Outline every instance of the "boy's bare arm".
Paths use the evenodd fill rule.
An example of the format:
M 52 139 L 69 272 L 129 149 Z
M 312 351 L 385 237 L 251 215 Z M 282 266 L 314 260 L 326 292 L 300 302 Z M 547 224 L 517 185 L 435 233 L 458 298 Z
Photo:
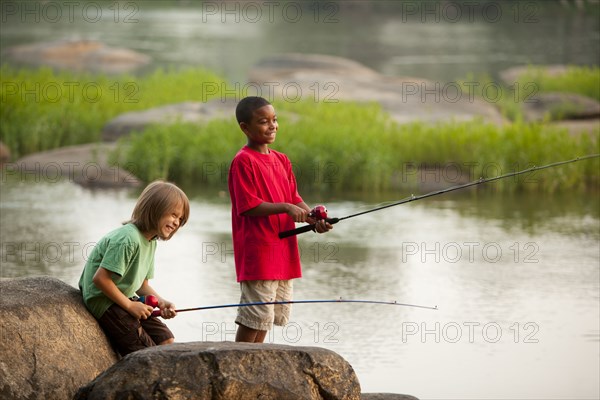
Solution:
M 310 209 L 303 203 L 299 203 L 299 205 L 295 205 L 290 203 L 274 203 L 264 202 L 257 206 L 243 213 L 244 216 L 265 216 L 284 213 L 287 214 L 293 218 L 295 222 L 306 222 Z M 306 208 L 302 207 L 303 204 Z
M 305 210 L 306 210 L 309 214 L 311 210 L 309 206 L 304 202 L 300 202 L 295 205 Z
M 118 288 L 112 280 L 111 272 L 105 268 L 99 267 L 93 278 L 93 283 L 112 301 L 125 310 L 134 317 L 138 319 L 147 319 L 151 314 L 153 308 L 140 302 L 134 302 L 127 298 Z

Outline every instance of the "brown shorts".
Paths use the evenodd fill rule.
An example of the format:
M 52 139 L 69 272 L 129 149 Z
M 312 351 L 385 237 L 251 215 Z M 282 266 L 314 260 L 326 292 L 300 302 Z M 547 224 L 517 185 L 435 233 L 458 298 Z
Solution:
M 173 334 L 167 326 L 156 317 L 150 317 L 145 320 L 137 320 L 121 307 L 114 303 L 102 316 L 98 321 L 104 331 L 118 351 L 122 356 L 147 347 L 155 346 L 169 339 L 174 338 Z

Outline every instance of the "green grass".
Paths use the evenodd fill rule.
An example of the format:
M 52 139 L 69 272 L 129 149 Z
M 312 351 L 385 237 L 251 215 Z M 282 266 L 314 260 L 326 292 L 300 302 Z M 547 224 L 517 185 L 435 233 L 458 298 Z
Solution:
M 566 131 L 539 123 L 523 123 L 517 106 L 505 100 L 504 111 L 512 113 L 514 122 L 501 127 L 479 121 L 432 124 L 425 123 L 397 124 L 377 104 L 296 102 L 275 102 L 281 126 L 273 148 L 286 153 L 292 161 L 300 187 L 304 190 L 372 193 L 420 185 L 423 176 L 418 172 L 429 170 L 467 180 L 496 175 L 599 151 L 598 130 L 589 134 L 573 136 Z M 30 153 L 75 144 L 98 141 L 103 125 L 121 113 L 185 101 L 207 101 L 206 86 L 224 87 L 222 79 L 206 70 L 155 71 L 143 76 L 112 76 L 58 72 L 47 68 L 19 70 L 3 65 L 0 80 L 0 138 L 11 150 L 14 158 Z M 121 140 L 118 150 L 112 155 L 113 162 L 125 166 L 144 181 L 162 177 L 191 185 L 225 189 L 229 164 L 234 155 L 245 143 L 245 138 L 232 117 L 228 119 L 212 121 L 201 125 L 181 123 L 165 126 L 153 126 Z M 506 180 L 493 185 L 500 190 L 537 190 L 548 191 L 599 188 L 599 162 L 595 160 L 577 163 L 536 174 L 534 178 Z M 590 84 L 589 72 L 577 70 L 576 77 L 586 83 L 571 86 L 582 88 Z M 552 87 L 539 77 L 540 87 Z
M 509 121 L 523 121 L 522 107 L 523 103 L 535 101 L 536 96 L 542 93 L 555 92 L 572 93 L 584 96 L 600 101 L 600 66 L 567 66 L 566 72 L 555 76 L 548 74 L 542 66 L 530 65 L 525 73 L 514 83 L 510 87 L 502 83 L 495 82 L 489 75 L 482 75 L 477 77 L 470 75 L 459 81 L 465 93 L 473 94 L 495 105 Z M 559 120 L 579 110 L 576 105 L 564 104 L 563 106 L 550 110 L 547 117 L 548 120 Z
M 571 136 L 567 131 L 538 124 L 515 123 L 501 127 L 480 121 L 433 124 L 419 123 L 398 125 L 377 104 L 338 103 L 332 104 L 306 102 L 293 103 L 275 102 L 280 124 L 277 139 L 272 148 L 283 151 L 291 160 L 301 190 L 338 192 L 347 191 L 372 192 L 393 190 L 401 186 L 419 186 L 423 177 L 419 168 L 458 184 L 459 178 L 470 180 L 494 176 L 592 153 L 598 153 L 599 130 L 590 135 Z M 235 154 L 245 143 L 245 137 L 232 119 L 217 120 L 201 125 L 181 123 L 170 126 L 155 126 L 122 141 L 114 162 L 132 165 L 133 173 L 147 181 L 160 178 L 225 189 L 229 163 Z M 498 182 L 494 187 L 506 191 L 528 190 L 533 191 L 548 191 L 597 188 L 599 183 L 598 160 L 576 163 L 546 171 Z
M 552 76 L 545 72 L 543 68 L 532 65 L 524 75 L 517 80 L 522 86 L 528 83 L 532 82 L 536 85 L 540 92 L 561 92 L 574 93 L 589 97 L 600 102 L 600 68 L 597 66 L 590 67 L 584 66 L 568 66 L 565 73 L 556 76 Z
M 16 69 L 5 64 L 0 70 L 0 138 L 11 150 L 13 157 L 18 157 L 31 153 L 65 146 L 99 141 L 103 125 L 121 113 L 185 101 L 203 101 L 212 97 L 204 94 L 205 83 L 216 84 L 219 88 L 223 80 L 213 73 L 202 69 L 188 69 L 176 71 L 157 70 L 146 76 L 137 77 L 128 75 L 114 76 L 55 71 L 49 68 L 29 69 Z

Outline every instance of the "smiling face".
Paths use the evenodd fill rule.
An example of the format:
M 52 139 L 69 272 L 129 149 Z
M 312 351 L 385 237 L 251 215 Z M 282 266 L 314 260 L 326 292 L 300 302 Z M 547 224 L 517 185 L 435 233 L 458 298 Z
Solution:
M 269 104 L 255 110 L 249 123 L 243 122 L 240 123 L 240 127 L 246 135 L 248 139 L 248 147 L 253 149 L 262 153 L 268 153 L 268 145 L 274 142 L 276 137 L 276 133 L 278 129 L 277 117 L 273 106 Z
M 127 223 L 133 223 L 145 237 L 150 240 L 157 237 L 164 240 L 170 239 L 178 229 L 186 223 L 189 217 L 190 208 L 188 199 L 185 193 L 173 183 L 158 180 L 149 184 L 143 191 L 135 205 L 131 218 Z
M 184 209 L 183 204 L 179 203 L 173 207 L 163 214 L 158 223 L 158 227 L 157 234 L 159 238 L 163 240 L 167 240 L 171 238 L 177 231 L 181 225 L 184 219 Z

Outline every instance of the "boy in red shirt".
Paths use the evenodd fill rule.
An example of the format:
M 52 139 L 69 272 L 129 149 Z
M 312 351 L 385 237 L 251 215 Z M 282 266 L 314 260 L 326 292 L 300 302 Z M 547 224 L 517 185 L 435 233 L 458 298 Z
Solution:
M 247 137 L 247 145 L 238 152 L 231 163 L 228 180 L 229 190 L 232 206 L 232 221 L 233 243 L 237 280 L 241 287 L 240 303 L 257 302 L 288 301 L 292 299 L 292 279 L 301 277 L 301 266 L 296 235 L 281 240 L 277 233 L 295 228 L 295 222 L 307 222 L 315 225 L 315 231 L 322 233 L 332 229 L 332 225 L 323 220 L 317 221 L 309 216 L 310 208 L 303 201 L 297 191 L 297 187 L 291 164 L 286 155 L 268 148 L 275 140 L 278 125 L 275 110 L 268 101 L 260 97 L 250 96 L 241 100 L 236 109 L 236 117 L 241 129 Z M 243 307 L 238 308 L 236 341 L 262 343 L 273 324 L 284 325 L 289 321 L 290 304 Z

